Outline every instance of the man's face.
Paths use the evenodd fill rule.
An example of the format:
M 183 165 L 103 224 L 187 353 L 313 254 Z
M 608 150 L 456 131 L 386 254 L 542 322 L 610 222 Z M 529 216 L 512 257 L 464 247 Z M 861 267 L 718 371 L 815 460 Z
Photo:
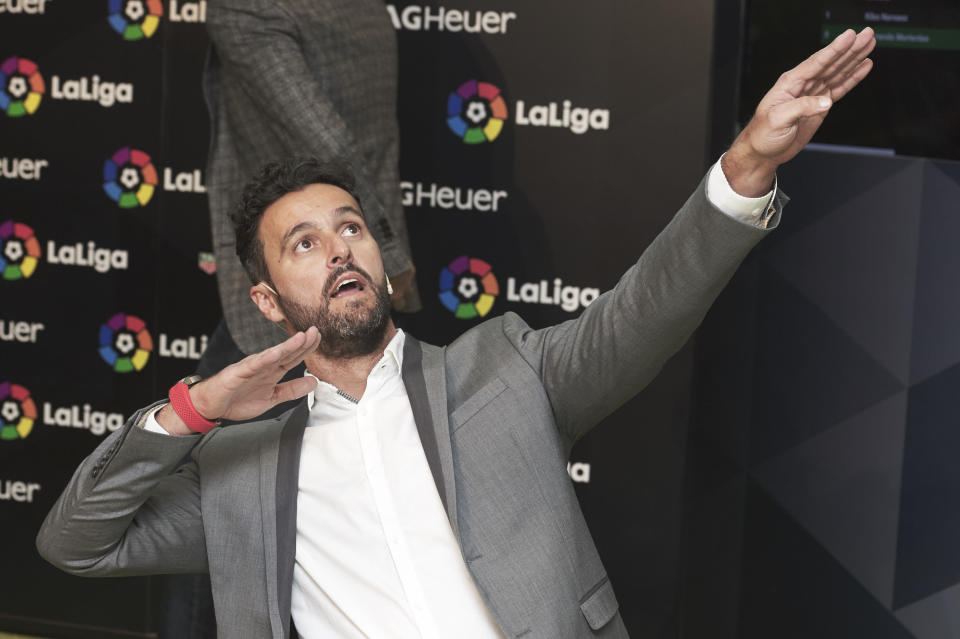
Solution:
M 367 227 L 356 202 L 347 192 L 335 186 L 314 184 L 279 199 L 266 210 L 259 226 L 259 236 L 263 244 L 266 264 L 277 293 L 276 307 L 266 308 L 258 301 L 261 311 L 272 321 L 285 321 L 290 332 L 305 330 L 313 324 L 321 332 L 320 354 L 332 358 L 352 357 L 369 354 L 380 346 L 389 322 L 389 297 L 386 291 L 385 277 L 379 250 Z

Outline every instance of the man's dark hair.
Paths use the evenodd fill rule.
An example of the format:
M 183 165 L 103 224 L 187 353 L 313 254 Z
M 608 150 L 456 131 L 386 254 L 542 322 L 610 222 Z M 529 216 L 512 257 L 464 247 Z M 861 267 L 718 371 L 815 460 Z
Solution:
M 238 205 L 231 216 L 236 238 L 236 252 L 251 281 L 255 284 L 261 281 L 270 282 L 263 251 L 263 243 L 258 234 L 260 220 L 268 207 L 287 194 L 299 191 L 312 184 L 329 184 L 340 188 L 349 193 L 360 204 L 352 171 L 345 165 L 328 162 L 322 162 L 315 158 L 305 157 L 295 157 L 266 164 L 245 186 Z

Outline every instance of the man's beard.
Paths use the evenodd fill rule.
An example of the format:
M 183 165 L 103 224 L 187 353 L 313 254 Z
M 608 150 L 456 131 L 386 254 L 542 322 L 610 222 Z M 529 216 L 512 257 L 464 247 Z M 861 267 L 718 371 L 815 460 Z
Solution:
M 371 354 L 381 346 L 388 325 L 390 302 L 385 283 L 378 284 L 362 269 L 351 264 L 339 267 L 329 277 L 323 288 L 324 294 L 323 300 L 319 306 L 309 306 L 285 299 L 278 294 L 277 301 L 287 320 L 296 331 L 305 331 L 311 326 L 316 326 L 322 338 L 316 352 L 325 357 L 335 359 L 352 358 Z M 336 313 L 330 311 L 330 290 L 336 280 L 347 271 L 357 272 L 364 277 L 375 293 L 374 308 L 366 308 L 360 300 L 348 300 L 344 310 Z

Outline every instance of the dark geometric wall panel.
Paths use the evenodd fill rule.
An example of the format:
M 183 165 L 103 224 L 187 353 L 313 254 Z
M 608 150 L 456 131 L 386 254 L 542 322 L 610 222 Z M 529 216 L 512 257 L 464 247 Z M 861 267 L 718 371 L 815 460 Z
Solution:
M 848 639 L 855 637 L 874 639 L 910 639 L 911 634 L 814 539 L 760 488 L 754 485 L 748 488 L 744 544 L 744 557 L 740 637 L 744 639 Z
M 747 379 L 752 379 L 750 438 L 751 465 L 798 444 L 900 390 L 904 387 L 843 330 L 830 320 L 823 310 L 774 273 L 770 267 L 761 268 L 756 341 L 755 369 Z
M 957 426 L 957 417 L 960 413 L 960 365 L 956 365 L 912 388 L 909 395 L 906 436 L 904 447 L 902 502 L 899 527 L 898 556 L 894 605 L 899 608 L 960 582 L 960 485 L 960 430 Z
M 897 618 L 910 630 L 917 639 L 940 639 L 951 638 L 960 636 L 960 583 L 920 601 L 900 609 L 896 613 Z
M 906 385 L 909 379 L 911 329 L 913 316 L 912 293 L 914 287 L 917 239 L 920 216 L 923 171 L 921 163 L 897 160 L 898 172 L 863 186 L 864 190 L 848 197 L 829 210 L 830 214 L 782 241 L 768 259 L 780 273 L 891 374 Z M 804 192 L 802 200 L 788 210 L 792 216 L 805 216 L 810 209 L 828 206 L 820 202 L 822 190 L 817 189 L 811 198 Z M 792 166 L 783 170 L 786 185 L 798 169 Z
M 781 243 L 786 242 L 796 234 L 824 219 L 829 219 L 846 206 L 846 202 L 882 185 L 887 180 L 907 169 L 919 165 L 915 159 L 891 157 L 872 159 L 848 154 L 805 151 L 778 170 L 779 185 L 793 200 L 790 206 L 791 215 L 783 217 L 776 234 L 765 240 L 759 250 L 762 254 L 773 250 Z
M 960 413 L 960 269 L 960 164 L 919 159 L 806 151 L 779 172 L 780 186 L 793 197 L 776 232 L 754 252 L 708 317 L 698 336 L 698 384 L 690 433 L 686 557 L 701 559 L 687 565 L 685 585 L 708 593 L 740 575 L 741 612 L 737 637 L 917 637 L 923 639 L 960 638 L 960 436 L 956 418 Z M 709 478 L 736 474 L 737 462 L 751 480 L 744 504 L 709 488 Z M 686 617 L 712 613 L 709 602 L 691 596 Z M 721 547 L 742 560 L 727 570 L 710 553 Z M 729 541 L 741 528 L 735 514 L 744 513 L 742 545 Z M 747 447 L 750 461 L 729 453 Z M 707 513 L 719 528 L 702 528 Z
M 753 471 L 758 481 L 854 578 L 888 609 L 892 605 L 900 499 L 901 462 L 903 457 L 904 421 L 907 400 L 905 392 L 901 392 L 866 409 L 825 432 L 764 463 Z
M 911 345 L 911 383 L 919 383 L 929 376 L 960 361 L 960 300 L 960 251 L 957 246 L 960 235 L 960 163 L 931 163 L 925 166 L 923 209 L 920 226 L 913 327 Z

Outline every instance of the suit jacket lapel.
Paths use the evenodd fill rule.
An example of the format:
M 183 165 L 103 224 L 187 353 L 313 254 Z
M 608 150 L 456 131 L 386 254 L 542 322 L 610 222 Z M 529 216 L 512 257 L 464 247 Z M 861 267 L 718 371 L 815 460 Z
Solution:
M 408 335 L 405 339 L 402 369 L 402 375 L 423 448 L 439 494 L 445 508 L 455 536 L 459 544 L 460 534 L 457 517 L 456 497 L 451 440 L 448 421 L 443 349 L 422 343 Z
M 303 435 L 308 415 L 307 403 L 304 399 L 288 415 L 282 428 L 268 428 L 261 442 L 260 457 L 260 498 L 262 515 L 268 603 L 274 637 L 290 637 L 291 600 L 296 543 L 296 516 L 300 453 Z

